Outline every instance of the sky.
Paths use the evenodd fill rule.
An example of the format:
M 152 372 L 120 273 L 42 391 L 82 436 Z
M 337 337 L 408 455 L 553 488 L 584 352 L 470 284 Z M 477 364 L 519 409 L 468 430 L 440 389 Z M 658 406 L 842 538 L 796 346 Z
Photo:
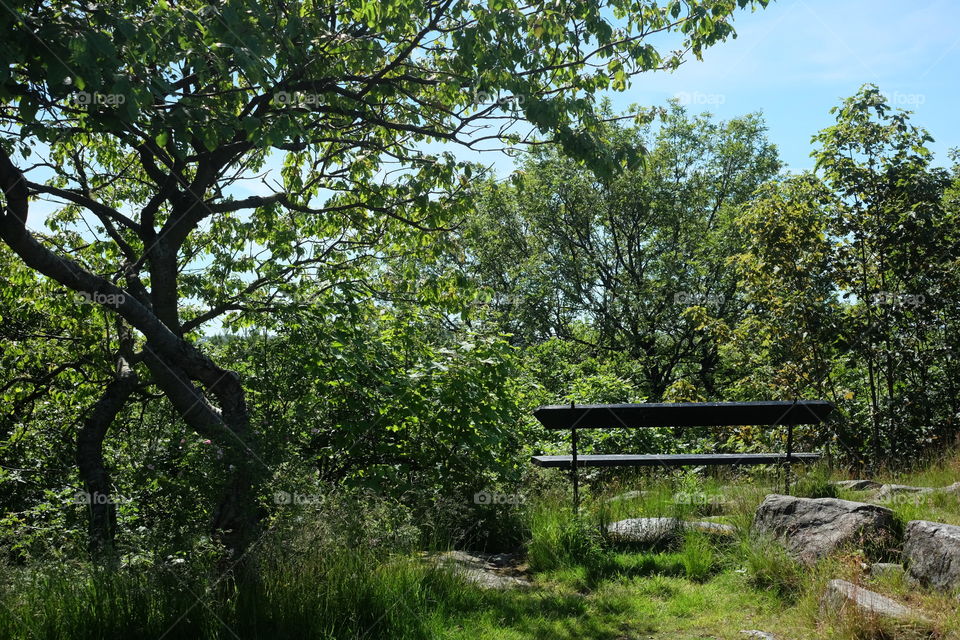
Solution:
M 673 73 L 655 72 L 635 77 L 632 87 L 622 94 L 610 94 L 617 110 L 626 110 L 630 104 L 657 105 L 676 95 L 694 112 L 708 111 L 723 119 L 757 111 L 764 113 L 770 140 L 778 146 L 784 164 L 793 171 L 811 168 L 811 135 L 834 122 L 829 110 L 866 83 L 875 83 L 893 105 L 915 112 L 910 121 L 929 130 L 936 141 L 931 145 L 938 165 L 948 166 L 947 149 L 960 146 L 957 118 L 960 96 L 960 3 L 956 0 L 779 0 L 758 11 L 737 11 L 733 24 L 739 36 L 704 51 L 702 62 L 692 58 Z
M 835 121 L 830 109 L 856 93 L 864 83 L 876 84 L 892 106 L 913 112 L 911 122 L 928 130 L 936 141 L 930 144 L 935 164 L 949 168 L 948 150 L 960 147 L 960 132 L 956 128 L 960 89 L 960 0 L 772 0 L 766 9 L 735 11 L 732 21 L 738 35 L 705 50 L 700 61 L 692 55 L 674 72 L 654 71 L 635 76 L 627 91 L 598 94 L 610 98 L 617 112 L 632 113 L 631 106 L 665 106 L 670 98 L 677 98 L 693 113 L 709 112 L 722 120 L 760 111 L 768 125 L 768 139 L 777 146 L 786 171 L 792 173 L 813 168 L 811 137 Z M 429 151 L 448 150 L 460 159 L 482 162 L 503 178 L 513 170 L 514 160 L 500 153 L 475 153 L 454 145 L 435 143 L 426 146 Z M 680 35 L 674 34 L 651 41 L 663 54 L 679 47 Z M 529 130 L 521 124 L 516 131 Z

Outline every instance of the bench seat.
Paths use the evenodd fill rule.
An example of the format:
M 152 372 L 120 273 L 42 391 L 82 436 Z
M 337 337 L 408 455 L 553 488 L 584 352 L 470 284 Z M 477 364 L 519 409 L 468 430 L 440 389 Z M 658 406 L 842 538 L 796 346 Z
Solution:
M 598 455 L 577 455 L 577 467 L 642 466 L 660 466 L 671 467 L 709 465 L 738 465 L 780 464 L 787 461 L 787 453 L 734 453 L 730 454 L 647 454 L 638 455 L 624 454 Z M 572 455 L 544 455 L 531 457 L 532 463 L 540 467 L 559 468 L 572 468 Z M 817 453 L 793 453 L 789 456 L 790 462 L 814 462 L 822 456 Z

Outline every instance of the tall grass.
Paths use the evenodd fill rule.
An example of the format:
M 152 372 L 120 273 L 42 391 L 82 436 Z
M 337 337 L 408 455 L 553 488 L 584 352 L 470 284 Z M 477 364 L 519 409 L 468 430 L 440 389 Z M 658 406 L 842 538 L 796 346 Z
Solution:
M 717 555 L 711 540 L 704 534 L 694 531 L 688 531 L 685 535 L 679 555 L 686 577 L 697 582 L 701 582 L 707 579 L 713 572 L 717 564 Z
M 744 536 L 737 547 L 739 551 L 738 556 L 742 561 L 750 582 L 756 588 L 771 592 L 781 599 L 787 601 L 795 600 L 803 586 L 805 573 L 802 565 L 789 555 L 782 545 L 771 538 L 755 536 Z
M 184 566 L 106 571 L 90 567 L 46 569 L 41 573 L 8 569 L 0 609 L 0 637 L 21 639 L 80 640 L 183 638 L 209 639 L 235 637 L 277 640 L 300 638 L 435 638 L 445 619 L 453 613 L 480 606 L 483 595 L 454 574 L 410 556 L 386 557 L 366 551 L 321 549 L 307 555 L 290 555 L 278 550 L 263 552 L 258 578 L 231 585 L 225 598 L 215 578 L 203 571 L 184 570 Z
M 576 566 L 588 565 L 597 561 L 602 554 L 599 529 L 589 516 L 575 516 L 570 507 L 565 505 L 564 495 L 546 495 L 528 510 L 530 540 L 527 546 L 527 562 L 533 571 L 551 571 Z
M 292 555 L 277 551 L 264 551 L 257 578 L 232 585 L 225 596 L 215 578 L 203 571 L 184 570 L 184 566 L 109 571 L 92 568 L 64 568 L 38 573 L 8 570 L 0 610 L 0 638 L 64 640 L 190 638 L 200 639 L 231 638 L 283 640 L 288 639 L 435 638 L 447 618 L 456 612 L 480 607 L 484 595 L 454 574 L 409 556 L 385 557 L 363 551 L 343 549 L 319 549 L 307 555 Z

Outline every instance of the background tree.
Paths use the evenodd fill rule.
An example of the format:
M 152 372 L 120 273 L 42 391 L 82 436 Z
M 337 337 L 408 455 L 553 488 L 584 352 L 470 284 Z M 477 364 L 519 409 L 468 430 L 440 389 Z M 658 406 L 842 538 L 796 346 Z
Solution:
M 710 397 L 716 394 L 719 363 L 716 337 L 740 312 L 736 275 L 726 262 L 741 249 L 742 238 L 735 222 L 736 208 L 779 169 L 775 148 L 766 140 L 763 120 L 753 115 L 718 123 L 705 116 L 690 116 L 674 102 L 656 130 L 608 125 L 608 155 L 640 157 L 646 145 L 650 147 L 642 166 L 602 179 L 551 150 L 537 151 L 523 163 L 510 184 L 489 187 L 467 239 L 469 265 L 481 284 L 498 294 L 491 302 L 503 312 L 504 325 L 528 345 L 552 336 L 585 343 L 594 355 L 614 359 L 621 356 L 638 367 L 640 395 L 652 402 L 662 400 L 670 387 L 685 379 Z
M 745 209 L 741 220 L 748 238 L 747 251 L 738 258 L 750 309 L 735 335 L 747 342 L 729 345 L 727 354 L 747 364 L 748 375 L 737 384 L 761 384 L 771 393 L 797 397 L 807 393 L 836 400 L 845 411 L 837 435 L 851 461 L 874 464 L 905 456 L 953 436 L 957 402 L 955 376 L 951 371 L 951 331 L 957 303 L 955 289 L 958 220 L 947 190 L 952 180 L 946 171 L 935 167 L 927 146 L 931 136 L 910 123 L 908 112 L 891 109 L 875 86 L 867 85 L 833 111 L 838 121 L 815 136 L 817 171 L 766 185 Z
M 925 144 L 933 140 L 927 132 L 911 124 L 907 112 L 890 108 L 876 86 L 866 85 L 834 111 L 838 122 L 813 138 L 821 145 L 813 154 L 827 186 L 836 194 L 835 205 L 830 208 L 831 234 L 836 240 L 837 287 L 849 301 L 844 322 L 845 349 L 855 354 L 866 367 L 874 459 L 880 460 L 883 449 L 899 450 L 901 446 L 925 439 L 921 433 L 933 425 L 936 400 L 928 396 L 931 367 L 937 358 L 937 348 L 931 349 L 944 311 L 952 305 L 953 296 L 943 288 L 950 278 L 949 264 L 956 250 L 956 219 L 943 210 L 942 198 L 949 181 L 947 171 L 932 167 L 932 157 Z

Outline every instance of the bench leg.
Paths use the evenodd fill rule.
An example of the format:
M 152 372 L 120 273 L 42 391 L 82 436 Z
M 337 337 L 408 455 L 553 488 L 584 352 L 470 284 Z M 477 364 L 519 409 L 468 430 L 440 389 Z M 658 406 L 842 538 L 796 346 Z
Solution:
M 788 425 L 787 442 L 787 455 L 785 469 L 785 495 L 790 495 L 791 475 L 792 468 L 791 465 L 791 460 L 793 444 L 793 430 L 792 425 Z
M 577 452 L 578 436 L 576 428 L 571 430 L 572 467 L 573 507 L 574 515 L 578 515 L 579 507 L 579 487 L 578 464 L 578 456 Z

